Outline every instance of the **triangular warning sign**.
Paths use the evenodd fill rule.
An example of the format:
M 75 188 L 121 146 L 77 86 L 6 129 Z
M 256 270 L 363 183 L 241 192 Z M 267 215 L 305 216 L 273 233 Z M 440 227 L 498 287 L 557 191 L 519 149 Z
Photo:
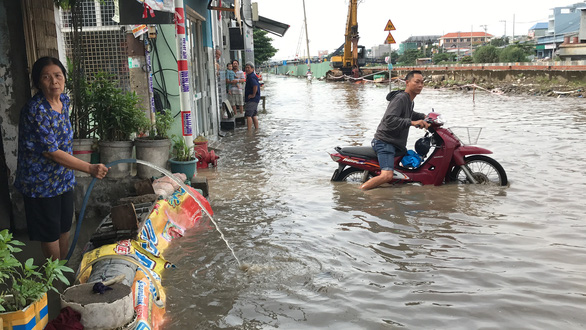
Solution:
M 389 18 L 388 24 L 387 22 L 385 29 L 383 30 L 385 31 L 389 31 L 396 30 L 395 26 L 393 24 Z
M 396 43 L 394 38 L 393 37 L 390 32 L 389 33 L 385 41 L 385 44 L 394 44 Z

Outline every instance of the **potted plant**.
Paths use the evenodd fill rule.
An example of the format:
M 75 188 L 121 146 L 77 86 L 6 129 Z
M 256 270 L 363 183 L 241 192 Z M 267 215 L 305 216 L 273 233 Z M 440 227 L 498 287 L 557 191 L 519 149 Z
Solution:
M 97 150 L 97 145 L 95 137 L 95 125 L 93 121 L 93 110 L 89 96 L 91 95 L 90 87 L 84 74 L 77 71 L 72 61 L 69 58 L 67 61 L 68 73 L 66 85 L 67 93 L 71 96 L 70 119 L 73 132 L 73 156 L 87 162 L 91 162 L 95 151 Z M 76 177 L 86 177 L 90 174 L 80 171 L 75 171 Z
M 194 154 L 194 149 L 188 146 L 185 142 L 184 137 L 180 137 L 173 135 L 173 157 L 169 161 L 172 174 L 173 173 L 184 173 L 189 181 L 193 177 L 196 171 L 197 159 Z
M 22 251 L 18 246 L 24 246 L 22 242 L 13 239 L 13 235 L 6 229 L 0 232 L 0 318 L 5 328 L 11 329 L 17 326 L 28 329 L 37 328 L 43 328 L 48 322 L 48 316 L 46 311 L 47 301 L 47 291 L 51 290 L 58 292 L 53 283 L 58 280 L 69 286 L 69 280 L 65 277 L 64 272 L 74 272 L 71 268 L 65 266 L 66 260 L 54 260 L 48 259 L 41 267 L 33 265 L 33 258 L 28 259 L 23 265 L 13 254 Z
M 155 113 L 155 121 L 151 123 L 147 121 L 147 125 L 142 129 L 143 135 L 135 139 L 136 159 L 144 160 L 164 169 L 166 168 L 169 157 L 171 142 L 168 136 L 168 132 L 174 119 L 169 109 Z M 137 164 L 137 176 L 140 178 L 150 178 L 156 176 L 161 176 L 161 171 L 144 165 Z
M 116 85 L 112 75 L 104 73 L 99 73 L 91 83 L 91 93 L 90 98 L 93 108 L 95 121 L 97 125 L 97 132 L 99 137 L 100 161 L 105 164 L 121 159 L 127 159 L 132 157 L 133 142 L 131 138 L 133 134 L 137 133 L 141 128 L 146 126 L 147 119 L 145 113 L 140 107 L 140 100 L 136 93 L 132 92 L 124 92 Z M 111 168 L 108 174 L 108 178 L 121 178 L 130 175 L 130 164 L 124 163 Z

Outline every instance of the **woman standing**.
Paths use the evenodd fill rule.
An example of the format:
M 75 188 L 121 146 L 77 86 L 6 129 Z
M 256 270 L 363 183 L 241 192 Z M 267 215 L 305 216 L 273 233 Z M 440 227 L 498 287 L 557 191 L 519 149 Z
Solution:
M 108 168 L 102 164 L 91 164 L 72 156 L 72 143 L 73 133 L 69 117 L 70 99 L 64 92 L 67 71 L 58 59 L 50 57 L 42 57 L 34 63 L 31 75 L 34 86 L 38 91 L 21 110 L 19 125 L 18 154 L 16 178 L 14 185 L 23 195 L 29 238 L 40 242 L 45 258 L 62 259 L 66 257 L 69 243 L 69 232 L 71 228 L 73 215 L 73 190 L 75 183 L 74 170 L 86 172 L 101 180 L 108 173 Z

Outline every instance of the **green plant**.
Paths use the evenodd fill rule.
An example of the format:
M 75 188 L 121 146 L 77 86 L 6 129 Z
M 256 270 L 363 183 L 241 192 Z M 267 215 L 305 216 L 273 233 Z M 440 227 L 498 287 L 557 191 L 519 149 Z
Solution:
M 72 99 L 71 105 L 70 118 L 71 123 L 74 136 L 74 139 L 85 139 L 93 137 L 95 129 L 95 124 L 93 121 L 93 109 L 89 97 L 91 93 L 89 85 L 84 74 L 75 72 L 72 60 L 68 58 L 67 61 L 67 70 L 69 74 L 67 75 L 66 88 Z
M 148 137 L 143 138 L 158 139 L 169 139 L 168 133 L 172 124 L 174 120 L 171 110 L 167 109 L 162 111 L 155 114 L 155 123 L 151 123 L 149 120 L 145 121 L 144 126 L 140 129 L 144 133 L 148 132 Z
M 55 260 L 47 259 L 46 263 L 40 267 L 33 265 L 33 258 L 28 259 L 23 265 L 19 260 L 14 257 L 14 253 L 22 251 L 18 246 L 26 245 L 18 240 L 13 240 L 13 236 L 7 229 L 0 231 L 0 312 L 20 310 L 41 298 L 45 292 L 51 290 L 58 292 L 53 285 L 53 281 L 58 280 L 69 286 L 69 280 L 65 277 L 64 272 L 74 272 L 71 268 L 65 266 L 66 260 Z M 12 298 L 6 299 L 6 295 L 12 295 Z
M 184 138 L 173 135 L 173 158 L 177 161 L 188 161 L 195 160 L 194 149 L 186 144 Z
M 136 93 L 132 92 L 125 92 L 116 85 L 112 75 L 101 72 L 96 75 L 95 80 L 90 83 L 90 93 L 89 98 L 93 108 L 95 120 L 99 137 L 103 141 L 126 141 L 130 140 L 132 134 L 137 132 L 142 128 L 148 125 L 145 113 L 139 106 L 140 100 Z

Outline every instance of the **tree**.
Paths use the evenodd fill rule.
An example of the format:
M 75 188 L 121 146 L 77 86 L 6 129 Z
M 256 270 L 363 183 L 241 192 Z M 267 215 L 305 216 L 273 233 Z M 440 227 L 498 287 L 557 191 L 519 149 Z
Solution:
M 500 53 L 499 58 L 500 62 L 528 62 L 527 57 L 525 52 L 522 48 L 515 46 L 510 46 L 503 49 Z
M 451 53 L 443 52 L 445 53 L 441 53 L 434 55 L 432 59 L 434 64 L 438 64 L 448 62 L 454 62 L 457 55 L 455 53 Z
M 474 53 L 474 62 L 479 63 L 494 63 L 498 62 L 499 58 L 499 51 L 496 47 L 491 45 L 486 45 L 488 46 L 482 46 L 476 49 Z
M 272 39 L 268 36 L 266 31 L 259 29 L 255 28 L 253 31 L 254 55 L 255 61 L 257 66 L 261 65 L 266 62 L 275 55 L 278 50 L 272 46 Z
M 469 64 L 474 62 L 473 57 L 468 55 L 465 56 L 461 58 L 460 63 L 465 64 Z
M 411 49 L 404 51 L 404 52 L 397 60 L 397 62 L 401 65 L 415 65 L 416 63 L 417 58 L 424 57 L 422 52 L 416 49 Z
M 505 45 L 509 44 L 509 38 L 507 37 L 503 37 L 501 38 L 494 38 L 491 40 L 490 41 L 490 45 L 497 47 L 505 46 Z

